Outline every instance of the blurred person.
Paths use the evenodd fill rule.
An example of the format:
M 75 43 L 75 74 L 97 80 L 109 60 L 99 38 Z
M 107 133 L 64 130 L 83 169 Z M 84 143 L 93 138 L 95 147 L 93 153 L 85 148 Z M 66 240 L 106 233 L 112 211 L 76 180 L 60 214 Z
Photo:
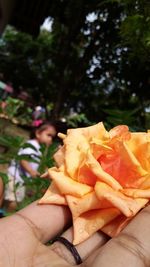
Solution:
M 39 126 L 40 127 L 35 128 L 33 132 L 31 134 L 31 139 L 27 141 L 27 147 L 19 149 L 18 155 L 30 156 L 33 160 L 36 160 L 36 162 L 30 162 L 24 159 L 20 160 L 18 164 L 13 159 L 8 169 L 8 173 L 9 181 L 7 185 L 6 183 L 5 189 L 4 198 L 7 208 L 8 211 L 12 211 L 16 209 L 17 205 L 17 203 L 19 203 L 24 199 L 26 190 L 24 183 L 23 176 L 35 178 L 41 174 L 38 172 L 38 168 L 40 164 L 41 150 L 40 152 L 41 144 L 46 144 L 44 145 L 49 146 L 52 144 L 53 138 L 56 134 L 56 130 L 54 125 L 51 123 L 44 123 Z
M 32 126 L 34 127 L 38 127 L 43 121 L 45 117 L 45 108 L 41 106 L 36 106 L 34 111 L 33 112 L 32 116 L 33 118 Z

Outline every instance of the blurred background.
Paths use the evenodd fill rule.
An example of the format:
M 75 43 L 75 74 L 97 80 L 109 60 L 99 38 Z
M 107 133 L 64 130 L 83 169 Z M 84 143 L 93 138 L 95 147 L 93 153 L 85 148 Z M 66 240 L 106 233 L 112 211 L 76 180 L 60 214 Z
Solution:
M 30 1 L 24 0 L 0 0 L 0 30 L 1 34 L 0 43 L 0 166 L 1 176 L 6 184 L 7 180 L 6 168 L 11 160 L 16 154 L 22 143 L 29 138 L 30 131 L 33 127 L 46 120 L 54 120 L 57 124 L 57 130 L 65 133 L 67 128 L 82 127 L 103 121 L 107 129 L 119 124 L 127 124 L 131 131 L 146 131 L 150 126 L 150 3 L 146 0 L 106 0 L 102 1 L 92 0 L 34 0 Z M 43 160 L 43 169 L 53 164 L 52 155 L 59 143 L 57 137 L 48 153 Z M 39 192 L 43 187 L 37 178 L 35 188 L 35 193 L 25 204 L 41 196 Z

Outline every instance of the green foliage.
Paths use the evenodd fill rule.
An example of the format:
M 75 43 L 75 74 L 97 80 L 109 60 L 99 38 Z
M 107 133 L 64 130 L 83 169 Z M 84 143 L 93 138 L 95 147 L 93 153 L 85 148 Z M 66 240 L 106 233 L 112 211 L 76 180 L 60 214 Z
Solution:
M 43 179 L 39 177 L 34 178 L 28 177 L 22 177 L 24 181 L 24 184 L 26 188 L 26 194 L 24 200 L 20 203 L 18 203 L 18 205 L 17 209 L 20 209 L 31 203 L 36 200 L 41 198 L 44 194 L 50 184 L 50 180 L 46 179 Z
M 10 162 L 13 158 L 17 158 L 18 156 L 18 151 L 22 146 L 24 142 L 24 139 L 22 137 L 18 136 L 2 135 L 0 137 L 0 145 L 6 149 L 5 156 L 4 158 L 4 155 L 0 155 L 0 163 L 2 164 L 6 163 L 10 163 Z
M 26 33 L 20 32 L 9 26 L 0 41 L 0 72 L 4 74 L 5 81 L 11 81 L 16 93 L 19 92 L 20 87 L 26 90 L 31 96 L 33 103 L 42 105 L 46 108 L 47 116 L 56 119 L 65 118 L 68 127 L 77 127 L 89 125 L 102 120 L 108 129 L 119 124 L 125 124 L 135 131 L 144 130 L 150 127 L 150 114 L 149 110 L 150 102 L 150 79 L 149 75 L 150 71 L 150 3 L 146 0 L 108 0 L 104 1 L 94 0 L 73 0 L 67 1 L 55 0 L 51 0 L 51 7 L 48 13 L 53 22 L 51 33 L 43 29 L 36 39 Z M 13 157 L 17 162 L 26 156 L 18 156 L 18 151 L 23 145 L 24 141 L 21 137 L 0 136 L 0 145 L 5 148 L 5 154 L 0 157 L 0 164 L 9 163 Z M 11 120 L 15 118 L 22 124 L 30 124 L 31 110 L 22 102 L 16 99 L 8 98 L 6 109 L 1 111 Z M 27 194 L 25 199 L 18 208 L 22 207 L 43 195 L 43 191 L 48 187 L 50 181 L 39 178 L 33 179 L 24 177 L 24 181 L 27 188 Z M 58 144 L 54 144 L 48 149 L 42 145 L 42 156 L 39 168 L 40 173 L 44 172 L 46 168 L 54 164 L 52 156 Z M 0 173 L 5 183 L 7 182 L 7 174 Z M 32 160 L 29 156 L 28 161 Z
M 107 114 L 103 110 L 105 109 L 134 110 L 140 107 L 140 112 L 138 112 L 138 126 L 147 127 L 146 122 L 145 108 L 149 107 L 150 101 L 149 79 L 150 65 L 150 5 L 148 0 L 108 0 L 104 1 L 92 0 L 68 1 L 52 0 L 50 9 L 48 13 L 53 22 L 51 33 L 43 29 L 37 38 L 33 38 L 27 34 L 19 32 L 12 28 L 8 28 L 4 34 L 0 44 L 1 51 L 0 56 L 1 65 L 0 72 L 4 73 L 7 80 L 12 82 L 16 92 L 21 85 L 31 94 L 33 101 L 37 104 L 43 104 L 47 110 L 47 116 L 57 119 L 64 117 L 68 120 L 69 124 L 74 127 L 78 124 L 92 122 L 96 122 L 101 120 L 106 121 Z M 75 118 L 70 120 L 69 115 L 71 110 L 79 115 Z M 130 99 L 134 97 L 134 102 Z M 75 18 L 78 13 L 78 19 Z
M 69 116 L 66 117 L 66 120 L 68 127 L 77 128 L 75 127 L 80 127 L 81 125 L 84 126 L 84 125 L 87 126 L 93 124 L 95 124 L 89 121 L 84 113 L 78 114 L 74 113 L 76 114 L 73 114 Z
M 131 48 L 130 52 L 130 56 L 139 58 L 140 61 L 147 61 L 147 55 L 149 58 L 150 50 L 150 17 L 145 17 L 145 15 L 143 14 L 134 14 L 136 15 L 129 16 L 124 20 L 121 26 L 120 31 L 121 35 L 123 39 L 123 43 Z
M 2 155 L 0 155 L 0 164 L 8 164 L 10 163 L 12 159 L 16 162 L 16 167 L 18 163 L 19 165 L 20 160 L 26 160 L 30 162 L 36 162 L 40 160 L 40 163 L 38 171 L 42 174 L 48 169 L 46 168 L 52 167 L 54 163 L 53 159 L 53 155 L 58 145 L 55 141 L 50 147 L 47 147 L 43 145 L 41 147 L 41 154 L 42 154 L 40 158 L 36 160 L 31 157 L 33 156 L 27 155 L 18 155 L 18 152 L 20 148 L 25 148 L 30 147 L 34 149 L 35 149 L 31 144 L 25 143 L 24 139 L 22 137 L 18 136 L 12 137 L 14 136 L 8 136 L 4 135 L 6 136 L 0 136 L 0 146 L 2 146 L 6 148 L 6 152 Z M 23 176 L 24 184 L 26 188 L 26 195 L 24 200 L 20 203 L 18 203 L 18 205 L 17 209 L 19 209 L 25 206 L 33 201 L 38 199 L 42 197 L 44 193 L 50 184 L 50 180 L 48 179 L 43 179 L 39 177 L 34 178 L 30 177 Z M 8 180 L 8 178 L 7 173 L 1 172 L 0 171 L 0 176 L 5 184 L 7 184 Z M 15 190 L 17 189 L 18 185 L 17 183 L 15 186 Z
M 9 118 L 13 118 L 17 113 L 20 107 L 21 109 L 24 105 L 23 101 L 19 100 L 20 99 L 16 99 L 9 97 L 8 97 L 6 101 L 6 106 L 5 111 L 6 109 L 6 114 L 9 114 L 7 115 L 11 117 Z
M 46 147 L 43 143 L 41 146 L 41 150 L 42 156 L 40 160 L 40 164 L 38 170 L 41 174 L 45 172 L 46 169 L 51 167 L 54 166 L 53 154 L 55 153 L 58 146 L 59 145 L 58 142 L 53 142 L 50 147 Z
M 131 110 L 133 111 L 127 110 L 109 109 L 105 109 L 104 111 L 107 115 L 105 124 L 109 129 L 115 126 L 120 125 L 125 125 L 129 126 L 130 130 L 135 131 L 139 131 L 144 130 L 143 128 L 138 126 L 139 125 L 138 118 L 137 113 L 138 115 L 139 109 Z
M 0 172 L 0 176 L 2 179 L 5 187 L 6 183 L 7 184 L 9 179 L 7 174 L 2 172 Z
M 6 97 L 8 98 L 5 101 L 5 107 L 3 108 L 1 107 L 0 109 L 0 113 L 6 118 L 10 120 L 15 121 L 15 123 L 17 123 L 21 125 L 30 125 L 32 121 L 32 110 L 30 107 L 29 108 L 25 102 L 19 99 L 10 97 Z M 3 101 L 1 99 L 0 103 L 0 107 L 1 106 L 3 105 L 1 105 Z

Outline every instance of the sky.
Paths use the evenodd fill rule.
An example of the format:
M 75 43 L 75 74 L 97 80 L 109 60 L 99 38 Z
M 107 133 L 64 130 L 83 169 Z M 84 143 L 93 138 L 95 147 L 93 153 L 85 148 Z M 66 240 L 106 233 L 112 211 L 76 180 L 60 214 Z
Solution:
M 41 26 L 41 29 L 45 29 L 49 31 L 51 31 L 52 27 L 53 19 L 49 17 L 47 17 L 44 22 Z M 87 21 L 92 22 L 97 18 L 96 14 L 94 12 L 92 13 L 91 13 L 86 17 Z
M 49 17 L 47 17 L 42 25 L 41 24 L 41 29 L 45 29 L 49 31 L 51 31 L 52 27 L 53 19 L 52 19 Z

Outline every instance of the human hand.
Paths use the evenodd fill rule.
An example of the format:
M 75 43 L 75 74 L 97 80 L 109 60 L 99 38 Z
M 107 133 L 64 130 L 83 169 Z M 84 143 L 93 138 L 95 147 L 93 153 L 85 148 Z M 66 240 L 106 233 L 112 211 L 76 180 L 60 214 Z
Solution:
M 11 267 L 22 267 L 26 266 L 33 267 L 37 267 L 51 266 L 51 257 L 54 253 L 50 251 L 50 247 L 43 245 L 59 233 L 63 231 L 64 227 L 69 223 L 70 219 L 70 214 L 67 208 L 65 207 L 50 205 L 37 205 L 37 202 L 35 202 L 18 212 L 11 216 L 4 218 L 0 220 L 0 266 Z
M 11 267 L 22 267 L 26 266 L 33 267 L 52 267 L 56 266 L 67 267 L 75 265 L 74 259 L 68 250 L 63 245 L 57 242 L 50 246 L 43 245 L 63 230 L 64 226 L 70 222 L 70 215 L 69 210 L 65 207 L 50 205 L 39 205 L 35 202 L 24 209 L 9 217 L 0 220 L 0 266 Z M 100 232 L 95 234 L 88 240 L 76 246 L 77 249 L 84 263 L 80 266 L 93 267 L 97 267 L 101 266 L 106 267 L 124 267 L 122 266 L 142 267 L 150 265 L 150 258 L 149 254 L 150 244 L 150 229 L 149 225 L 150 217 L 150 207 L 147 207 L 139 213 L 123 231 L 117 237 L 112 239 L 107 242 L 107 237 Z M 70 230 L 63 234 L 68 240 L 72 241 L 72 231 Z
M 64 248 L 58 242 L 51 246 L 43 245 L 48 241 L 58 234 L 63 231 L 64 227 L 71 222 L 71 218 L 70 213 L 67 207 L 56 206 L 52 205 L 37 205 L 37 202 L 35 202 L 30 205 L 22 210 L 18 212 L 13 215 L 0 220 L 0 266 L 11 267 L 22 267 L 27 266 L 31 267 L 57 266 L 73 266 L 66 262 L 68 261 L 74 264 L 74 260 L 72 256 L 69 251 Z M 105 236 L 103 233 L 102 238 L 99 234 L 95 234 L 93 245 L 93 249 L 105 241 Z M 87 253 L 90 253 L 88 243 L 87 243 L 87 251 L 83 245 L 79 246 L 83 253 L 81 253 L 83 258 L 87 258 Z M 64 234 L 71 242 L 72 236 L 72 229 L 70 229 Z M 56 255 L 59 248 L 62 254 L 63 254 L 63 258 Z
M 0 207 L 1 207 L 3 200 L 4 187 L 3 182 L 1 176 L 0 179 Z
M 37 170 L 32 170 L 31 169 L 30 174 L 32 178 L 37 178 L 35 177 L 40 176 L 40 174 Z
M 33 170 L 30 165 L 28 161 L 24 160 L 21 160 L 20 163 L 22 167 L 25 171 L 31 175 L 31 177 L 36 178 L 38 176 L 40 176 L 40 174 L 37 170 Z
M 90 238 L 86 241 L 76 246 L 77 249 L 80 255 L 83 260 L 83 264 L 79 266 L 94 267 L 101 267 L 99 266 L 108 267 L 145 267 L 150 266 L 150 226 L 150 206 L 148 206 L 139 213 L 135 217 L 121 233 L 116 237 L 108 240 L 106 236 L 101 232 L 95 234 Z M 54 250 L 62 257 L 63 253 L 60 249 L 60 244 L 58 250 Z M 87 252 L 89 248 L 89 253 Z M 94 248 L 95 243 L 95 250 Z

